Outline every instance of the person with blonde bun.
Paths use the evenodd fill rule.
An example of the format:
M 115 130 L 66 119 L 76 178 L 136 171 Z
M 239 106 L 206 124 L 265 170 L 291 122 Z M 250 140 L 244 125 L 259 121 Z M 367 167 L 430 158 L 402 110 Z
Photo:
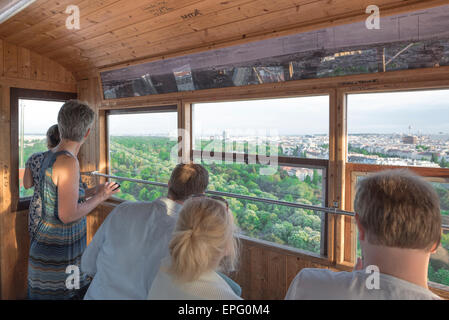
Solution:
M 170 256 L 164 259 L 148 294 L 148 300 L 196 300 L 200 299 L 217 300 L 242 300 L 218 272 L 233 270 L 236 266 L 238 251 L 235 235 L 236 228 L 233 216 L 224 199 L 219 200 L 203 195 L 196 195 L 186 201 L 180 213 L 172 239 L 169 245 Z

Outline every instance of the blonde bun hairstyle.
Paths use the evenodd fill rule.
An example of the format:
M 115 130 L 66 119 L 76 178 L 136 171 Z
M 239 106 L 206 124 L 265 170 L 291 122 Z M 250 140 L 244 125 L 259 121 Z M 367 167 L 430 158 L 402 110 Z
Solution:
M 184 204 L 179 216 L 174 234 L 169 246 L 171 258 L 171 264 L 168 269 L 168 272 L 181 282 L 188 282 L 196 280 L 204 273 L 216 270 L 229 271 L 235 268 L 237 260 L 238 245 L 234 234 L 236 230 L 232 213 L 226 208 L 225 204 L 220 201 L 205 197 L 198 197 L 187 200 Z

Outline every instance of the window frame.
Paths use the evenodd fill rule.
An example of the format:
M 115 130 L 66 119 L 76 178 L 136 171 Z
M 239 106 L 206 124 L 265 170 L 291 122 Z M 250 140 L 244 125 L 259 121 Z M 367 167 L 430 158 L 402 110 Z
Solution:
M 355 187 L 356 177 L 358 176 L 390 169 L 407 169 L 429 180 L 432 178 L 449 178 L 449 168 L 440 168 L 409 166 L 399 166 L 383 165 L 367 164 L 348 162 L 347 153 L 348 155 L 347 112 L 348 105 L 347 100 L 348 95 L 353 94 L 385 93 L 415 91 L 444 90 L 449 89 L 449 85 L 445 84 L 439 84 L 435 85 L 433 81 L 429 81 L 417 85 L 413 83 L 406 83 L 398 86 L 376 85 L 369 89 L 347 88 L 340 91 L 339 98 L 344 111 L 345 131 L 344 139 L 345 151 L 344 170 L 343 174 L 345 183 L 344 190 L 345 210 L 354 211 L 353 204 L 355 193 Z M 342 252 L 343 260 L 342 265 L 350 266 L 355 264 L 357 246 L 355 217 L 345 216 L 343 220 L 343 234 L 341 238 L 344 243 Z M 436 283 L 430 282 L 432 288 L 440 290 L 449 291 L 449 287 Z
M 319 169 L 323 171 L 323 184 L 324 196 L 323 203 L 325 207 L 329 204 L 329 171 L 331 155 L 332 126 L 330 125 L 332 109 L 332 93 L 328 90 L 323 90 L 318 92 L 314 92 L 309 94 L 305 93 L 291 94 L 285 96 L 269 95 L 262 95 L 259 97 L 251 97 L 247 99 L 243 97 L 237 98 L 233 97 L 217 100 L 207 99 L 197 99 L 193 101 L 189 101 L 190 113 L 190 136 L 191 140 L 190 144 L 192 147 L 190 153 L 190 161 L 195 161 L 195 156 L 201 153 L 201 161 L 203 158 L 202 151 L 193 149 L 193 110 L 194 104 L 205 103 L 232 102 L 255 100 L 263 100 L 286 98 L 297 98 L 319 96 L 327 96 L 328 100 L 329 120 L 328 118 L 329 155 L 329 159 L 319 159 L 283 156 L 278 156 L 278 166 L 288 166 L 306 168 Z M 322 218 L 321 230 L 320 251 L 319 257 L 328 259 L 329 237 L 329 228 L 328 224 L 329 218 L 329 213 L 323 213 Z M 258 155 L 243 153 L 231 153 L 221 152 L 221 157 L 222 161 L 233 158 L 233 163 L 241 163 L 248 164 L 249 157 L 255 159 L 258 164 Z M 294 251 L 299 251 L 308 255 L 316 256 L 316 253 L 311 252 L 286 245 L 282 245 Z M 267 242 L 261 239 L 245 236 L 256 242 L 260 241 Z M 243 157 L 243 161 L 237 161 Z M 214 152 L 210 153 L 215 156 Z M 278 245 L 274 243 L 272 245 Z
M 104 170 L 107 175 L 111 175 L 111 167 L 110 160 L 111 162 L 110 151 L 110 141 L 109 128 L 110 130 L 109 117 L 111 115 L 127 115 L 145 113 L 143 114 L 156 113 L 169 113 L 171 112 L 176 113 L 178 119 L 177 123 L 177 127 L 179 130 L 179 109 L 177 104 L 161 104 L 156 105 L 152 106 L 136 107 L 125 108 L 119 109 L 109 109 L 104 111 L 105 124 L 104 135 L 106 157 L 105 158 L 105 170 Z M 108 200 L 114 202 L 119 203 L 123 202 L 123 200 L 115 196 L 113 196 Z
M 61 102 L 65 102 L 72 99 L 77 99 L 77 93 L 69 92 L 52 91 L 44 90 L 27 89 L 15 87 L 10 87 L 10 113 L 11 127 L 10 136 L 11 150 L 17 150 L 12 152 L 11 153 L 11 173 L 10 177 L 11 207 L 13 211 L 17 212 L 28 209 L 31 201 L 31 197 L 20 198 L 19 173 L 19 99 L 40 100 Z

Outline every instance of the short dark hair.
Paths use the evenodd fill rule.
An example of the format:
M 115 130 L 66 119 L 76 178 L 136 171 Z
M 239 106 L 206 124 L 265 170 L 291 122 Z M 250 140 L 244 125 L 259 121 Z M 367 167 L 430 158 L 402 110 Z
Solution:
M 51 148 L 53 148 L 57 146 L 60 142 L 60 138 L 59 129 L 57 123 L 49 128 L 46 134 L 48 147 Z
M 370 175 L 359 182 L 357 188 L 354 205 L 356 212 L 359 216 L 360 223 L 366 231 L 368 242 L 378 245 L 411 249 L 419 249 L 430 250 L 435 244 L 439 245 L 442 231 L 441 226 L 442 220 L 438 195 L 432 186 L 422 178 L 406 170 L 387 170 Z
M 178 164 L 174 169 L 171 175 L 169 182 L 168 196 L 175 200 L 183 200 L 187 199 L 190 195 L 195 194 L 203 193 L 206 191 L 209 181 L 209 175 L 207 170 L 201 165 L 192 163 L 186 164 Z

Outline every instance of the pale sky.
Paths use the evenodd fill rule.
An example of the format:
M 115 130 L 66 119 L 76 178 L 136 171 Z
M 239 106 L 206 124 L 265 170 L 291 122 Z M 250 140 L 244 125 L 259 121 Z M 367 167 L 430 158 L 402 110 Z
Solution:
M 263 134 L 267 130 L 271 130 L 281 135 L 324 134 L 328 134 L 329 120 L 329 96 L 317 96 L 312 97 L 255 100 L 236 102 L 207 103 L 195 104 L 193 117 L 194 121 L 194 134 L 205 135 L 216 133 L 220 133 L 226 129 L 237 132 L 252 132 Z
M 412 126 L 412 133 L 435 134 L 442 132 L 449 135 L 449 90 L 431 90 L 427 91 L 420 91 L 404 92 L 363 94 L 349 95 L 347 104 L 348 106 L 348 133 L 408 133 L 408 127 Z
M 140 135 L 161 134 L 175 136 L 177 131 L 177 112 L 164 112 L 162 113 L 148 113 L 113 115 L 109 115 L 109 135 Z
M 24 130 L 25 134 L 46 134 L 48 128 L 57 123 L 57 116 L 60 109 L 64 102 L 45 101 L 20 99 L 19 105 L 22 104 L 24 105 L 24 112 L 25 116 L 24 121 Z M 21 117 L 20 110 L 19 106 L 19 117 Z
M 193 116 L 194 124 L 194 135 L 205 135 L 220 134 L 227 129 L 231 134 L 240 132 L 244 135 L 249 132 L 256 134 L 263 134 L 270 130 L 282 135 L 328 134 L 329 118 L 329 96 L 256 100 L 229 102 L 205 103 L 195 104 Z M 420 91 L 389 93 L 353 94 L 348 96 L 348 133 L 407 133 L 410 125 L 413 133 L 437 133 L 442 132 L 449 135 L 449 90 Z M 109 118 L 109 127 L 111 135 L 139 135 L 158 134 L 175 135 L 177 126 L 177 116 L 175 112 L 127 115 L 114 115 Z M 23 100 L 25 107 L 25 134 L 45 134 L 48 128 L 57 122 L 57 114 L 63 102 L 47 102 L 31 100 Z

